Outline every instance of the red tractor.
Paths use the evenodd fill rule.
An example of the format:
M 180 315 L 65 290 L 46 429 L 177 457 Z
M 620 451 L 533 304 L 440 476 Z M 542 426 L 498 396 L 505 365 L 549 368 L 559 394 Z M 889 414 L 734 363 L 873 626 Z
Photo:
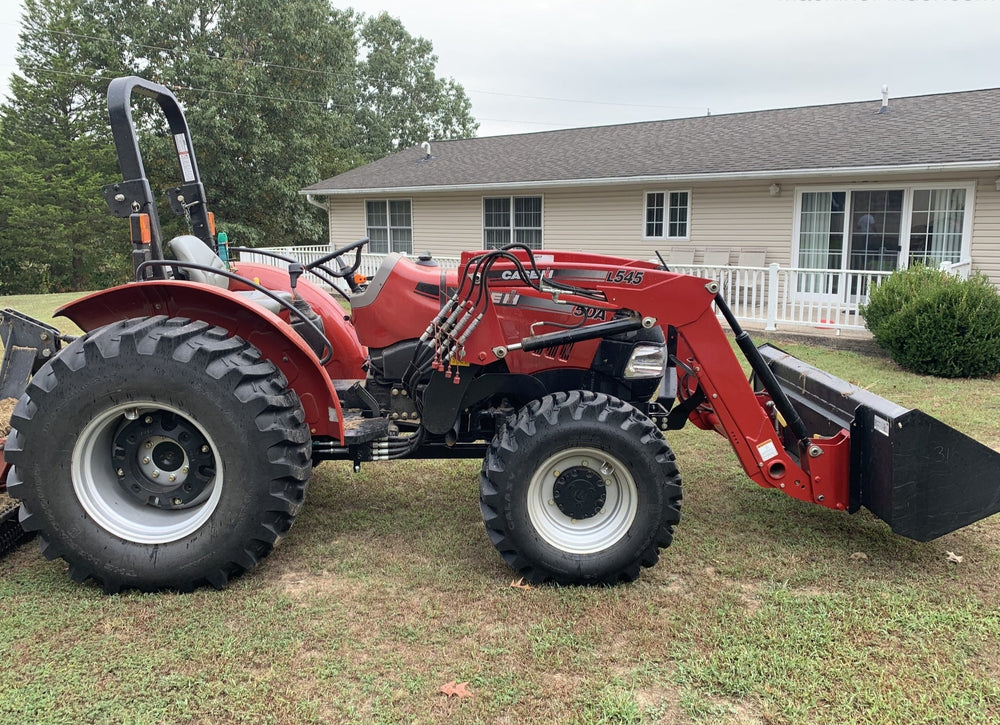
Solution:
M 86 296 L 58 310 L 87 333 L 63 346 L 58 331 L 9 311 L 2 318 L 6 351 L 0 389 L 20 395 L 5 448 L 7 492 L 20 501 L 20 527 L 39 534 L 44 555 L 64 558 L 75 581 L 93 577 L 107 590 L 218 587 L 257 564 L 288 531 L 304 502 L 313 465 L 324 460 L 376 461 L 407 458 L 482 457 L 480 500 L 487 535 L 507 563 L 529 582 L 605 583 L 633 580 L 671 541 L 681 501 L 680 475 L 663 432 L 689 424 L 724 435 L 754 482 L 829 508 L 852 512 L 865 505 L 903 536 L 931 539 L 1000 510 L 998 454 L 916 410 L 906 410 L 765 345 L 758 349 L 740 328 L 713 281 L 670 272 L 665 265 L 613 257 L 512 247 L 463 254 L 458 270 L 443 270 L 430 258 L 389 254 L 363 291 L 353 281 L 364 239 L 305 266 L 288 259 L 275 266 L 232 262 L 215 235 L 184 114 L 171 91 L 131 76 L 110 83 L 109 109 L 123 180 L 104 191 L 113 214 L 131 221 L 135 282 Z M 183 184 L 167 191 L 172 209 L 189 220 L 191 234 L 164 241 L 136 137 L 130 101 L 134 92 L 153 97 L 163 110 L 173 135 Z M 352 286 L 349 317 L 327 290 L 301 277 L 306 272 Z M 748 384 L 717 315 L 725 317 L 754 373 Z

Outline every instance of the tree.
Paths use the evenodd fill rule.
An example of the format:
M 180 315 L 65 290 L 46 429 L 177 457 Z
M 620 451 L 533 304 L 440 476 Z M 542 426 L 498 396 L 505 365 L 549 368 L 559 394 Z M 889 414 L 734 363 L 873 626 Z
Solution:
M 0 111 L 0 293 L 95 288 L 129 277 L 129 251 L 124 224 L 107 214 L 99 188 L 118 179 L 105 106 L 107 84 L 114 76 L 136 74 L 171 87 L 185 108 L 210 206 L 234 242 L 248 245 L 314 243 L 324 238 L 325 218 L 296 192 L 318 180 L 425 139 L 469 135 L 476 130 L 468 99 L 457 82 L 437 78 L 431 43 L 409 35 L 398 20 L 382 15 L 370 20 L 330 6 L 327 0 L 218 0 L 184 5 L 163 0 L 26 0 L 18 62 L 20 71 L 11 80 L 11 99 Z M 136 97 L 133 109 L 154 191 L 178 184 L 176 161 L 159 109 L 148 99 Z M 160 213 L 168 236 L 184 231 L 184 224 L 163 206 Z
M 100 194 L 101 185 L 113 179 L 115 165 L 102 97 L 105 72 L 121 73 L 126 65 L 121 52 L 92 40 L 106 28 L 99 18 L 108 18 L 112 8 L 99 2 L 72 0 L 26 0 L 19 58 L 20 73 L 11 76 L 11 100 L 0 108 L 0 294 L 99 288 L 123 279 L 127 273 L 128 245 L 122 239 L 122 229 L 108 215 Z M 126 13 L 129 2 L 114 4 Z
M 152 26 L 146 45 L 171 49 L 157 52 L 150 60 L 151 71 L 184 102 L 209 200 L 219 220 L 235 242 L 249 245 L 315 242 L 323 238 L 323 217 L 310 209 L 296 191 L 321 178 L 320 161 L 329 139 L 344 136 L 353 102 L 351 86 L 342 79 L 352 77 L 356 55 L 352 13 L 333 10 L 325 0 L 294 0 L 276 4 L 265 0 L 222 0 L 211 7 L 155 1 L 155 11 L 165 22 Z
M 435 71 L 437 61 L 431 42 L 423 38 L 411 36 L 398 19 L 384 14 L 364 20 L 360 28 L 362 58 L 358 63 L 358 109 L 356 115 L 359 147 L 370 160 L 431 139 L 461 138 L 474 135 L 478 126 L 471 114 L 471 104 L 462 87 L 452 79 L 437 78 Z

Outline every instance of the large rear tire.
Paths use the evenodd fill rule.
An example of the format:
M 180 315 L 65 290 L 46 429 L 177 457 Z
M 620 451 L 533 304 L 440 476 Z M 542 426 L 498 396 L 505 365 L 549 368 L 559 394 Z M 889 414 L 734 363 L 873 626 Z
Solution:
M 291 525 L 302 505 L 311 469 L 311 439 L 301 404 L 279 370 L 247 342 L 207 323 L 177 318 L 151 317 L 113 323 L 73 342 L 35 375 L 15 410 L 5 455 L 13 465 L 8 482 L 9 493 L 22 501 L 21 522 L 26 531 L 39 531 L 45 557 L 66 559 L 73 580 L 97 579 L 109 593 L 125 588 L 191 590 L 206 583 L 219 588 L 266 556 Z
M 485 458 L 480 479 L 480 502 L 487 533 L 506 562 L 528 581 L 574 584 L 610 584 L 637 579 L 641 567 L 656 564 L 660 549 L 671 544 L 674 525 L 679 521 L 681 486 L 673 455 L 655 424 L 631 405 L 611 396 L 585 391 L 549 395 L 527 405 L 498 432 Z

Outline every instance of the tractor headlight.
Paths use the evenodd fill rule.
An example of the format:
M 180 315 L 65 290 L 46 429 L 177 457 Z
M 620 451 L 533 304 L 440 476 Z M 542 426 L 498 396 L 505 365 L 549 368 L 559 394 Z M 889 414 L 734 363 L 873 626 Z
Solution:
M 666 356 L 665 347 L 661 345 L 640 344 L 635 346 L 625 368 L 624 375 L 625 379 L 646 378 L 658 378 L 663 376 L 666 365 Z

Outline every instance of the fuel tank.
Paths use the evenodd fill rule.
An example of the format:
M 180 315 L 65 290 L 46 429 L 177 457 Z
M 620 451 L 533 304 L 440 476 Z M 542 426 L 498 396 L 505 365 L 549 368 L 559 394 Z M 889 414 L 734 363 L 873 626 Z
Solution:
M 351 296 L 352 318 L 361 344 L 369 348 L 383 348 L 400 341 L 420 337 L 442 307 L 449 274 L 426 256 L 416 260 L 391 252 L 384 260 L 364 291 Z M 457 272 L 450 269 L 451 285 L 457 278 Z

